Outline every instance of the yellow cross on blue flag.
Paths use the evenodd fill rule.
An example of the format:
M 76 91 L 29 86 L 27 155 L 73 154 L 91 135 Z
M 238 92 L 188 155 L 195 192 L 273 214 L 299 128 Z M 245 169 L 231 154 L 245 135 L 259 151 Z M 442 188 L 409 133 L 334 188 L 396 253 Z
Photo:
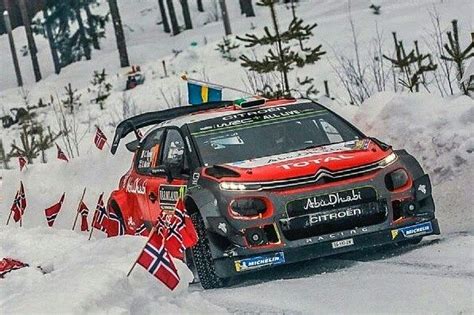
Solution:
M 195 83 L 187 82 L 188 90 L 188 104 L 196 105 L 208 102 L 218 101 L 222 101 L 222 90 L 216 87 L 211 87 L 206 85 L 202 85 Z

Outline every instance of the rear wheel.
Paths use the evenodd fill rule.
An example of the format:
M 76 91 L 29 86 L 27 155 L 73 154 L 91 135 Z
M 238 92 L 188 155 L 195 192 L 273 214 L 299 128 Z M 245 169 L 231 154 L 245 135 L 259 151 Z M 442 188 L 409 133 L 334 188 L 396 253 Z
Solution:
M 212 257 L 209 243 L 203 218 L 199 212 L 197 212 L 190 214 L 198 236 L 198 242 L 192 249 L 194 264 L 198 274 L 201 285 L 205 289 L 210 289 L 223 287 L 225 283 L 224 279 L 219 277 L 216 273 L 214 263 Z

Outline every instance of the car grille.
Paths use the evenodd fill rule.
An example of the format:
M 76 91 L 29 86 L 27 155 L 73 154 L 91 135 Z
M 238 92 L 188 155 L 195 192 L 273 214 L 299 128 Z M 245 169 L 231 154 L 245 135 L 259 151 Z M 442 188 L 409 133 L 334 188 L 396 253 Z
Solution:
M 354 189 L 322 195 L 309 197 L 293 201 L 287 204 L 287 217 L 280 220 L 280 226 L 285 237 L 289 240 L 295 240 L 317 236 L 379 224 L 385 221 L 387 217 L 387 203 L 383 200 L 377 200 L 377 195 L 375 190 L 371 187 L 363 187 Z
M 254 183 L 253 181 L 252 184 L 258 184 L 261 186 L 261 190 L 269 190 L 286 188 L 291 187 L 298 187 L 306 185 L 321 184 L 337 181 L 339 180 L 351 178 L 373 172 L 384 167 L 378 162 L 374 163 L 338 171 L 331 171 L 323 168 L 319 170 L 316 174 L 308 176 L 288 179 Z

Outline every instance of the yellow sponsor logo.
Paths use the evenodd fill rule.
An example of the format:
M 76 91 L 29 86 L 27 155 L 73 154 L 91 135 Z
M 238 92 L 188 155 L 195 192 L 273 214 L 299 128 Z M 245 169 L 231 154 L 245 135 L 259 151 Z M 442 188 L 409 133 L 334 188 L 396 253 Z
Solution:
M 397 237 L 399 233 L 398 229 L 396 230 L 391 230 L 391 232 L 392 240 L 393 240 Z

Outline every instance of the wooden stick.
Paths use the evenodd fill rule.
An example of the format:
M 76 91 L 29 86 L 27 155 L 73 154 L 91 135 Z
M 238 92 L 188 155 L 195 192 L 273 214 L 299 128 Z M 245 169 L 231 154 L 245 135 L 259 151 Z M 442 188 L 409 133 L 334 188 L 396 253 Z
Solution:
M 152 230 L 151 230 L 148 238 L 146 242 L 136 259 L 126 276 L 127 277 L 129 277 L 131 273 L 135 267 L 137 263 L 139 258 L 144 250 L 146 246 L 155 232 L 156 230 L 156 226 L 153 226 Z
M 10 211 L 6 224 L 7 225 L 9 224 L 12 214 L 12 213 L 13 212 L 11 208 Z M 19 193 L 19 192 L 18 190 L 15 196 L 15 199 L 16 197 Z
M 91 229 L 88 240 L 90 240 L 92 236 L 92 235 L 94 228 L 93 223 L 92 221 L 91 228 Z M 94 214 L 95 216 L 95 213 Z M 94 219 L 93 220 L 94 222 Z
M 76 214 L 72 229 L 74 231 L 76 224 L 79 214 L 79 210 L 86 192 L 86 186 L 83 191 L 83 193 L 78 205 L 76 212 Z

